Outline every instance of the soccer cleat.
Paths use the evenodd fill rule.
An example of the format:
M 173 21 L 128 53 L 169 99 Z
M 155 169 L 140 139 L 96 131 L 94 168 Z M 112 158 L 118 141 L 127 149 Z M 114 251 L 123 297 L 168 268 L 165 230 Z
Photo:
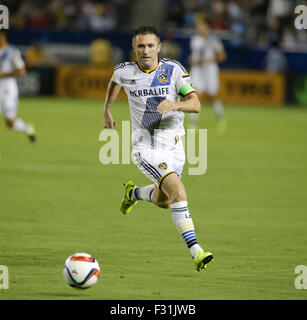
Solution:
M 137 203 L 139 201 L 135 200 L 131 200 L 130 194 L 132 190 L 136 188 L 136 186 L 133 181 L 127 181 L 124 185 L 124 190 L 125 192 L 124 197 L 121 203 L 120 207 L 120 211 L 124 214 L 128 214 Z
M 31 142 L 35 142 L 36 140 L 36 132 L 34 126 L 31 124 L 28 125 L 28 129 L 27 133 L 28 137 Z
M 193 259 L 195 264 L 195 267 L 198 272 L 202 269 L 206 269 L 209 262 L 213 260 L 213 256 L 212 253 L 208 252 L 205 252 L 199 249 L 198 249 Z

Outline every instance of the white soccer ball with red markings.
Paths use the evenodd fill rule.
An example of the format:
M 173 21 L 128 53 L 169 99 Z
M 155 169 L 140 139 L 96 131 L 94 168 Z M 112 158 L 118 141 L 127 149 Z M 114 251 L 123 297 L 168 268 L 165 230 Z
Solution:
M 91 287 L 97 283 L 99 276 L 100 272 L 100 268 L 97 260 L 87 253 L 75 253 L 67 258 L 64 265 L 63 274 L 64 278 L 68 285 L 77 288 L 85 289 Z

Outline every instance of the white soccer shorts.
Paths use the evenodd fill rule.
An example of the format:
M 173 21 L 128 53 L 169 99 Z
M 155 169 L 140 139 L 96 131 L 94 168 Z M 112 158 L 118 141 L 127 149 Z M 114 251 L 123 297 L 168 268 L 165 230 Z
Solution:
M 181 178 L 183 168 L 185 161 L 185 154 L 182 141 L 179 139 L 177 139 L 173 149 L 156 149 L 148 147 L 137 151 L 133 151 L 133 158 L 135 163 L 138 167 L 140 171 L 152 181 L 160 188 L 160 186 L 164 178 L 170 174 L 175 172 Z
M 215 95 L 218 93 L 219 89 L 219 71 L 214 68 L 192 67 L 190 73 L 191 78 L 193 83 L 193 87 L 195 88 L 197 92 L 204 92 L 210 95 Z

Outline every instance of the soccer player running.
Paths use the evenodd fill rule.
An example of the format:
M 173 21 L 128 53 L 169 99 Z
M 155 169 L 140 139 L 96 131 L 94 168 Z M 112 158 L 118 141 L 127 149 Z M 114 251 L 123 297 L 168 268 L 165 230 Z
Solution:
M 3 113 L 8 127 L 9 128 L 15 131 L 20 131 L 26 133 L 31 142 L 35 141 L 36 136 L 34 127 L 30 124 L 27 124 L 22 118 L 17 118 L 18 104 L 18 89 L 17 82 L 15 78 L 26 74 L 25 64 L 22 58 L 19 50 L 8 43 L 5 29 L 0 29 L 0 114 Z
M 226 128 L 226 120 L 224 114 L 224 108 L 222 103 L 218 96 L 219 88 L 219 68 L 218 64 L 226 60 L 227 55 L 223 46 L 222 42 L 215 37 L 210 32 L 210 21 L 206 18 L 203 17 L 196 22 L 196 26 L 197 34 L 192 37 L 190 43 L 191 54 L 189 58 L 191 66 L 190 75 L 196 90 L 200 98 L 206 97 L 213 105 L 213 109 L 217 120 L 218 128 L 218 132 L 221 134 L 225 132 Z M 189 116 L 190 125 L 198 127 L 198 122 L 199 114 Z
M 182 142 L 180 138 L 185 133 L 183 125 L 184 113 L 198 113 L 200 109 L 200 103 L 195 90 L 192 86 L 189 75 L 181 64 L 175 60 L 165 58 L 159 60 L 158 56 L 161 46 L 159 35 L 154 27 L 142 26 L 133 33 L 132 46 L 138 62 L 127 62 L 120 64 L 116 67 L 108 86 L 104 107 L 104 128 L 115 129 L 115 122 L 110 112 L 111 107 L 123 86 L 128 97 L 132 124 L 132 141 L 134 161 L 138 168 L 154 183 L 143 187 L 137 187 L 132 180 L 124 183 L 124 197 L 120 207 L 123 214 L 128 214 L 139 200 L 146 200 L 162 208 L 170 208 L 173 220 L 179 232 L 189 249 L 197 270 L 204 269 L 213 258 L 213 254 L 204 251 L 197 241 L 193 223 L 188 207 L 187 195 L 183 184 L 180 179 L 185 159 L 185 155 Z

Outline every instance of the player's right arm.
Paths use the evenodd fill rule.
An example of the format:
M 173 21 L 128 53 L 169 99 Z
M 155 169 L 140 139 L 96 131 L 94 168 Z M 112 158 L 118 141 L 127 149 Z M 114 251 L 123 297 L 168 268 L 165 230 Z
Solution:
M 0 78 L 14 77 L 23 76 L 26 74 L 26 69 L 24 68 L 20 69 L 18 69 L 11 72 L 1 72 L 0 70 Z
M 13 70 L 9 72 L 2 72 L 0 69 L 0 78 L 15 77 L 24 76 L 26 73 L 25 63 L 24 62 L 19 51 L 16 51 L 12 57 L 11 58 L 11 63 L 13 67 Z
M 113 104 L 116 100 L 120 91 L 121 87 L 120 85 L 113 81 L 113 77 L 109 83 L 107 88 L 107 92 L 103 110 L 104 116 L 104 128 L 113 129 L 115 129 L 116 125 L 116 123 L 113 118 L 111 114 L 110 110 Z

